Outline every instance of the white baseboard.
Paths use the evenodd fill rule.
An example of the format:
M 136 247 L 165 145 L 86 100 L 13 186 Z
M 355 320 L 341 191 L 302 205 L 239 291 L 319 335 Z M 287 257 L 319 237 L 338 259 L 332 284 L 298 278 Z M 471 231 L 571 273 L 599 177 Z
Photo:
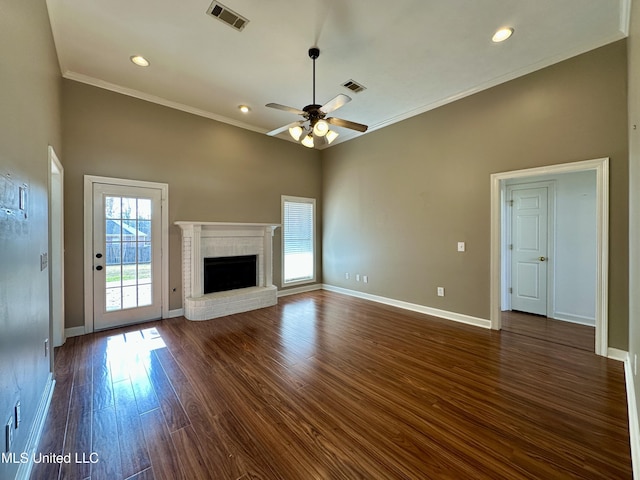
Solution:
M 180 309 L 169 310 L 163 317 L 163 319 L 175 318 L 177 317 L 184 316 L 184 308 L 180 308 Z
M 67 338 L 84 335 L 85 333 L 85 329 L 84 325 L 79 327 L 75 327 L 67 328 L 65 330 L 65 338 Z
M 51 372 L 47 379 L 46 385 L 39 403 L 31 430 L 30 430 L 24 452 L 28 455 L 29 462 L 21 462 L 18 468 L 15 479 L 18 480 L 29 480 L 36 455 L 37 449 L 39 445 L 45 422 L 51 401 L 55 385 L 55 381 Z
M 609 347 L 607 351 L 607 356 L 608 358 L 624 362 L 627 361 L 628 356 L 628 352 L 614 348 Z
M 550 317 L 555 319 L 564 321 L 588 326 L 595 327 L 596 322 L 595 317 L 589 317 L 583 316 L 562 312 L 554 311 Z
M 375 295 L 325 284 L 321 287 L 326 290 L 376 302 L 437 317 L 488 329 L 492 328 L 490 320 L 453 312 L 446 311 L 426 306 Z
M 638 406 L 635 387 L 635 377 L 633 374 L 633 370 L 630 356 L 627 354 L 624 361 L 625 373 L 625 378 L 627 397 L 629 423 L 630 441 L 633 474 L 633 478 L 640 479 L 640 420 L 638 416 Z
M 323 289 L 323 284 L 312 284 L 299 287 L 289 288 L 282 290 L 278 290 L 277 296 L 282 297 L 302 293 Z

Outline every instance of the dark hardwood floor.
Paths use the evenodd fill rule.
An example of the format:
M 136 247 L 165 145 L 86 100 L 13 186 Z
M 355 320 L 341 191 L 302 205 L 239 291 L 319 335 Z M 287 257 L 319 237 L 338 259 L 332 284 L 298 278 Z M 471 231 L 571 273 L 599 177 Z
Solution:
M 514 311 L 504 311 L 501 318 L 503 331 L 527 336 L 540 339 L 552 343 L 574 347 L 591 352 L 595 352 L 595 327 L 568 322 L 537 315 Z
M 71 462 L 35 464 L 32 479 L 243 479 L 551 479 L 574 478 L 632 479 L 623 364 L 580 349 L 508 331 L 497 332 L 464 325 L 328 292 L 320 291 L 281 298 L 277 306 L 204 322 L 193 322 L 178 318 L 68 339 L 56 352 L 56 389 L 41 441 L 40 453 L 71 453 Z M 90 463 L 75 463 L 76 455 Z

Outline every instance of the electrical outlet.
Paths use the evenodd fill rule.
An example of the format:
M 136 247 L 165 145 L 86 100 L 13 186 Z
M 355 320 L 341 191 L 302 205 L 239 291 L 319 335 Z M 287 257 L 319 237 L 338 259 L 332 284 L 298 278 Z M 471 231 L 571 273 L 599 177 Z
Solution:
M 346 272 L 345 275 L 345 279 L 349 280 L 350 278 L 350 273 Z
M 368 283 L 368 275 L 363 275 L 363 277 L 362 278 L 364 283 Z
M 361 279 L 360 276 L 361 278 L 360 274 L 356 274 L 356 281 L 359 282 L 360 282 Z
M 445 296 L 445 294 L 444 287 L 437 287 L 437 296 L 441 296 L 441 297 Z
M 14 428 L 13 427 L 14 423 L 13 416 L 11 416 L 7 422 L 5 426 L 5 452 L 10 452 L 12 447 L 13 441 L 13 432 Z

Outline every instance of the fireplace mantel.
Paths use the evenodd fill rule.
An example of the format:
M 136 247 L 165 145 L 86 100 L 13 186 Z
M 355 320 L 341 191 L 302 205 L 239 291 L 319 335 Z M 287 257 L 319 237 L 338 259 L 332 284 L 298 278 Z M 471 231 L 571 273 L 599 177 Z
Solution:
M 226 231 L 235 230 L 239 231 L 242 230 L 261 231 L 264 229 L 270 229 L 271 233 L 277 228 L 281 226 L 280 224 L 260 223 L 249 223 L 227 222 L 205 222 L 183 221 L 177 221 L 173 223 L 180 227 L 183 231 L 196 226 L 205 227 L 209 230 L 222 232 Z
M 174 223 L 181 228 L 182 238 L 183 304 L 186 318 L 192 320 L 205 320 L 235 313 L 277 304 L 277 288 L 272 284 L 273 272 L 273 259 L 272 236 L 280 224 L 178 221 Z M 203 294 L 203 261 L 205 257 L 236 256 L 235 255 L 258 255 L 258 286 L 250 288 L 207 294 Z

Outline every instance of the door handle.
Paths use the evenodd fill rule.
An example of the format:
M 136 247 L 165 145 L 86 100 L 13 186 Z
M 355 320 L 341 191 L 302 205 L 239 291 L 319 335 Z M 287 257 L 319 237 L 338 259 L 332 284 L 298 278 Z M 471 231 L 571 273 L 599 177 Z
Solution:
M 539 259 L 542 263 L 543 262 L 546 260 L 546 257 L 542 256 L 540 256 Z
M 103 269 L 103 266 L 99 265 L 94 268 L 99 271 Z

